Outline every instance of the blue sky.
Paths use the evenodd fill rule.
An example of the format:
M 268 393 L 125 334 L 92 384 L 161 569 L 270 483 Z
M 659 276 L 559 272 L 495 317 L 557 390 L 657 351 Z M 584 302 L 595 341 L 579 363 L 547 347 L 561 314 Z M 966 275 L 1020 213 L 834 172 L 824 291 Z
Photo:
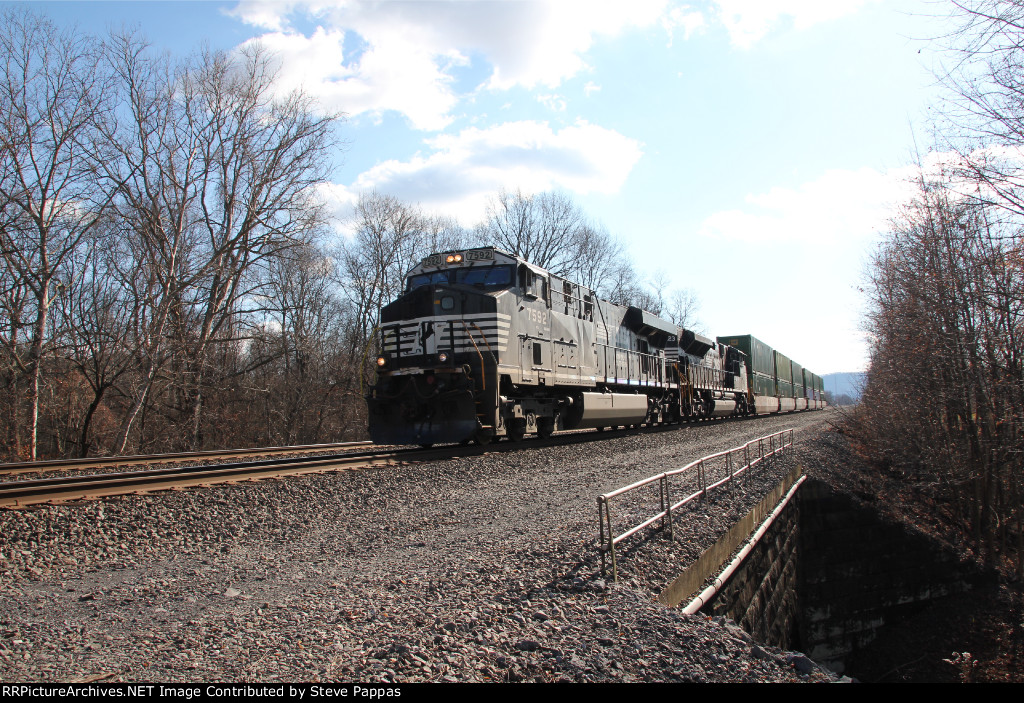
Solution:
M 931 112 L 941 106 L 932 67 L 939 59 L 931 39 L 948 28 L 938 17 L 948 6 L 922 0 L 746 0 L 591 2 L 295 2 L 41 2 L 34 5 L 57 21 L 99 34 L 124 24 L 137 26 L 156 47 L 183 55 L 205 43 L 227 50 L 258 40 L 281 56 L 281 90 L 302 86 L 327 108 L 348 114 L 340 133 L 350 147 L 339 155 L 329 195 L 341 224 L 358 193 L 375 189 L 473 225 L 497 189 L 564 190 L 595 220 L 625 242 L 637 268 L 650 276 L 662 270 L 672 286 L 692 288 L 701 299 L 700 323 L 710 335 L 751 333 L 818 373 L 864 369 L 868 348 L 859 327 L 863 301 L 859 291 L 868 256 L 908 188 L 915 138 L 923 151 L 931 144 Z

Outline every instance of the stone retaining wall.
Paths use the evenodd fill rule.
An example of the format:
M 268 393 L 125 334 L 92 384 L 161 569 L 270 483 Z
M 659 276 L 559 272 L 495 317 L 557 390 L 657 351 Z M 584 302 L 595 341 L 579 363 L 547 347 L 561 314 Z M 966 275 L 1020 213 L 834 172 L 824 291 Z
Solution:
M 728 616 L 764 643 L 788 649 L 798 649 L 841 674 L 847 654 L 872 642 L 881 627 L 923 607 L 932 599 L 966 592 L 977 585 L 994 582 L 995 574 L 980 572 L 974 564 L 904 524 L 885 519 L 872 508 L 818 480 L 807 480 L 747 557 L 700 612 Z M 659 599 L 669 605 L 686 605 L 704 583 L 719 573 L 730 556 L 779 501 L 796 475 L 779 484 L 769 497 L 669 586 Z

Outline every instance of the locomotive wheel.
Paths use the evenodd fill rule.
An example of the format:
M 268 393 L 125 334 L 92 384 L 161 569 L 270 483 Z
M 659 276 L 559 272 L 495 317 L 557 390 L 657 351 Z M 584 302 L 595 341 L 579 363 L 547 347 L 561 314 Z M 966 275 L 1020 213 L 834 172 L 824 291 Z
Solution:
M 433 447 L 433 443 L 420 443 L 421 448 L 425 449 L 429 449 Z
M 602 433 L 604 432 L 606 428 L 604 427 L 597 427 L 595 428 L 598 433 Z
M 475 443 L 479 446 L 485 446 L 489 444 L 492 438 L 491 432 L 484 430 L 479 430 L 474 437 Z
M 525 423 L 514 421 L 507 426 L 507 437 L 510 442 L 518 442 L 524 439 L 526 432 Z
M 542 439 L 546 439 L 552 436 L 554 429 L 554 423 L 552 419 L 548 418 L 538 418 L 537 423 L 537 435 Z

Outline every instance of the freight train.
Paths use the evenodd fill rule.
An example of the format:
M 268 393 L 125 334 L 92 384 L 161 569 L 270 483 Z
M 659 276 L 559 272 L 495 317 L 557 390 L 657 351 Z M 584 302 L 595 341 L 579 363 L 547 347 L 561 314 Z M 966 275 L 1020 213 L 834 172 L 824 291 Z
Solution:
M 486 247 L 428 255 L 407 274 L 405 294 L 381 310 L 377 380 L 367 396 L 370 434 L 373 442 L 390 444 L 481 443 L 501 437 L 516 441 L 528 434 L 550 436 L 555 430 L 633 426 L 709 418 L 824 408 L 823 380 L 749 334 L 710 338 L 679 327 L 647 311 L 598 299 L 593 290 L 558 276 L 498 248 Z

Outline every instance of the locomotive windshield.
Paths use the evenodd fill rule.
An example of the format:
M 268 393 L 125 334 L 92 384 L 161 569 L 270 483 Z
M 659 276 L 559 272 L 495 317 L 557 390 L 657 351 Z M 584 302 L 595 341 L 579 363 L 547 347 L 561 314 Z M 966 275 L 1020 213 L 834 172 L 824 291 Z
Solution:
M 474 267 L 442 270 L 412 275 L 408 279 L 407 292 L 411 291 L 422 286 L 435 284 L 448 285 L 467 285 L 490 291 L 502 290 L 509 287 L 513 280 L 513 266 L 489 266 L 487 267 Z
M 407 283 L 407 293 L 422 286 L 434 284 L 449 284 L 448 271 L 438 271 L 414 275 L 409 277 Z

